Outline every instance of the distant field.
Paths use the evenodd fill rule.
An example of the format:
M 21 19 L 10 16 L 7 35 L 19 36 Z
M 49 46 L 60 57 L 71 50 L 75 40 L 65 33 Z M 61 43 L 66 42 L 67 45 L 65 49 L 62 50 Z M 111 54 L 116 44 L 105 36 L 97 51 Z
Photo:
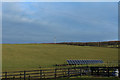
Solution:
M 3 50 L 2 57 L 3 63 L 2 62 L 3 70 L 4 71 L 9 71 L 22 70 L 33 69 L 37 69 L 41 66 L 42 67 L 49 67 L 55 64 L 62 64 L 66 63 L 66 60 L 69 59 L 99 59 L 104 61 L 105 62 L 109 61 L 107 62 L 117 61 L 118 55 L 118 49 L 116 48 L 107 48 L 99 47 L 81 46 L 64 45 L 56 44 L 3 44 Z

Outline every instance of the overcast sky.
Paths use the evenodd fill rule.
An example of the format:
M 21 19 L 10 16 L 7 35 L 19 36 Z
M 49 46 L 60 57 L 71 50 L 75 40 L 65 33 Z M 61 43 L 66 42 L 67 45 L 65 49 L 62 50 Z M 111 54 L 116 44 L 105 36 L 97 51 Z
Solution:
M 74 42 L 78 41 L 80 42 L 97 41 L 116 40 L 118 39 L 118 7 L 117 2 L 112 2 L 108 3 L 108 2 L 89 3 L 77 2 L 78 3 L 72 2 L 66 2 L 62 3 L 62 2 L 57 3 L 47 2 L 49 3 L 41 2 L 16 2 L 18 3 L 12 2 L 4 2 L 3 5 L 2 10 L 3 8 L 2 15 L 2 23 L 3 39 L 2 37 L 3 43 L 45 43 L 54 42 L 54 37 L 58 38 L 57 39 L 57 42 L 65 42 L 70 41 Z

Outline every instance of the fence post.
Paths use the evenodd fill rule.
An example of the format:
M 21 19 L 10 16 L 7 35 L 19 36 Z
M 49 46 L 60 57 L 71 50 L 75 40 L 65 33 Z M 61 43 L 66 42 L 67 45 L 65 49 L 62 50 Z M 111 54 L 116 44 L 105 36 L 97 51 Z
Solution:
M 99 76 L 99 67 L 97 70 L 97 76 Z
M 29 76 L 29 80 L 30 80 L 30 74 Z
M 5 72 L 5 80 L 7 80 L 7 72 Z
M 20 74 L 20 80 L 21 80 L 21 72 Z
M 26 79 L 26 71 L 24 71 L 24 80 Z
M 62 72 L 63 76 L 62 77 L 66 76 L 65 75 L 65 69 L 63 67 Z
M 90 67 L 91 73 L 92 76 L 93 74 L 93 67 Z
M 54 74 L 55 78 L 56 79 L 57 74 L 56 73 L 57 69 L 55 69 L 55 76 Z
M 80 67 L 80 77 L 82 75 L 82 71 Z
M 118 76 L 120 79 L 120 65 L 118 68 L 118 73 L 119 71 Z
M 44 74 L 44 80 L 45 78 L 45 72 Z
M 68 77 L 70 77 L 70 68 L 68 68 Z
M 42 79 L 42 70 L 40 70 L 40 79 Z
M 13 80 L 15 79 L 15 76 L 13 76 Z
M 109 77 L 110 77 L 109 71 L 109 67 L 107 67 L 108 78 Z

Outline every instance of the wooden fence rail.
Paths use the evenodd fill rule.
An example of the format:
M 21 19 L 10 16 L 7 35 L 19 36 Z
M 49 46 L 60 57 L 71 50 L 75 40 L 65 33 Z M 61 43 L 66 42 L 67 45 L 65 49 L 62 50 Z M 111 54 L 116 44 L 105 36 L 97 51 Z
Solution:
M 26 80 L 39 79 L 54 78 L 54 79 L 64 77 L 69 77 L 67 78 L 74 76 L 85 76 L 83 75 L 92 76 L 106 76 L 108 77 L 113 76 L 117 76 L 118 74 L 116 71 L 120 68 L 118 67 L 73 67 L 71 68 L 59 68 L 51 69 L 37 70 L 23 71 L 7 72 L 3 72 L 2 75 L 2 80 L 10 80 L 8 79 L 12 80 L 10 79 L 15 80 L 15 79 L 20 80 Z

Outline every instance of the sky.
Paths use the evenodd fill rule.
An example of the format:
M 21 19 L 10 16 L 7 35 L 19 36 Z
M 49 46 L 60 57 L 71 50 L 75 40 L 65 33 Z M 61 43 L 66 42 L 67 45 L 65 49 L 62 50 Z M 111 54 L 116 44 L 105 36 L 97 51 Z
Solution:
M 119 2 L 119 0 L 2 0 L 2 2 Z
M 54 41 L 54 37 L 56 37 L 56 41 L 59 42 L 87 42 L 102 41 L 117 40 L 118 38 L 118 7 L 117 2 L 4 2 L 2 5 L 2 39 L 3 43 L 53 43 Z

